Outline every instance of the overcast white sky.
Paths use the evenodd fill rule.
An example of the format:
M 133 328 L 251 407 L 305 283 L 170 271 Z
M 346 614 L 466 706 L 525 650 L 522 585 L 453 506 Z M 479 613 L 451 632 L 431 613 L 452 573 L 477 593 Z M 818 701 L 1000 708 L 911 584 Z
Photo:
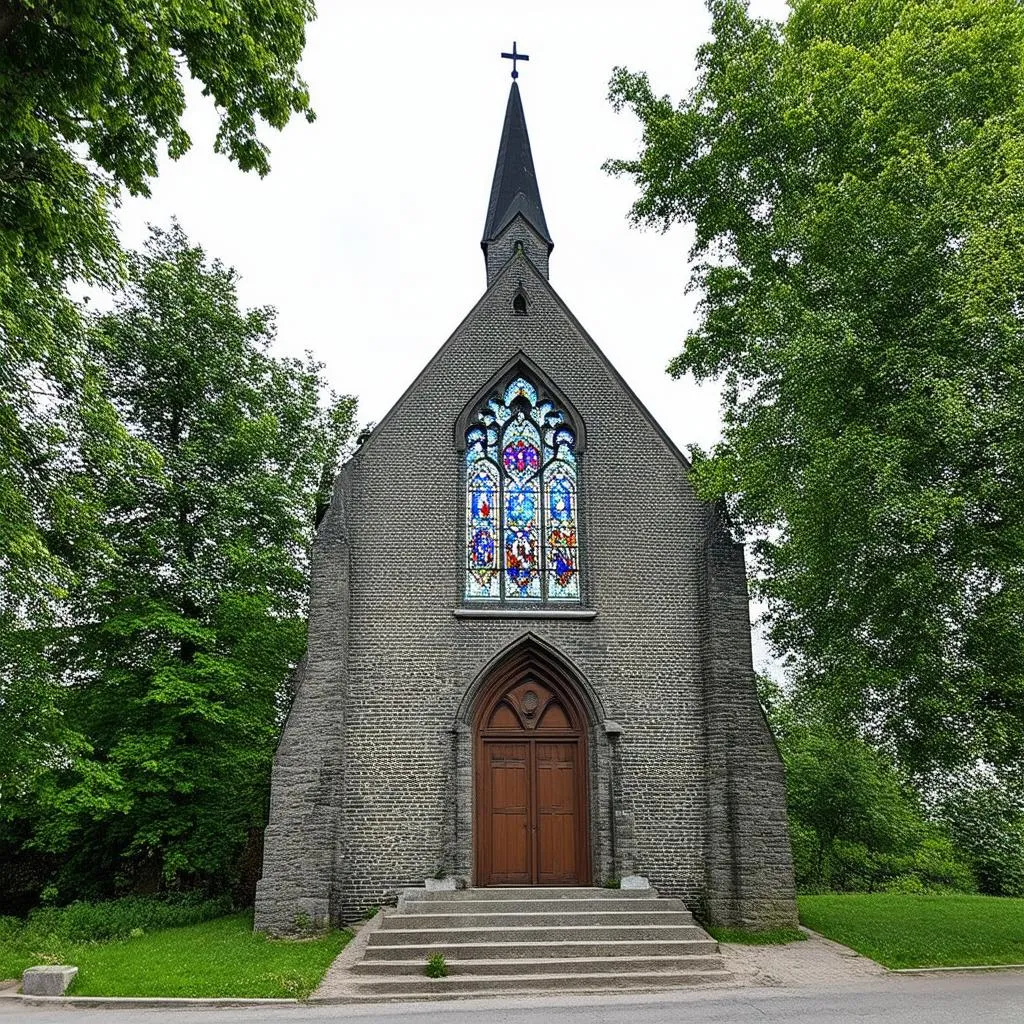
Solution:
M 177 163 L 164 160 L 150 199 L 127 199 L 120 212 L 123 240 L 134 247 L 143 241 L 147 221 L 163 226 L 176 214 L 191 239 L 239 271 L 242 302 L 278 308 L 278 351 L 297 354 L 309 348 L 324 364 L 332 387 L 359 396 L 361 422 L 378 421 L 479 298 L 486 284 L 480 241 L 510 80 L 511 62 L 498 58 L 515 40 L 531 61 L 521 65 L 519 80 L 546 219 L 556 245 L 551 260 L 551 283 L 679 446 L 710 445 L 719 437 L 718 392 L 713 385 L 671 380 L 663 370 L 693 321 L 695 296 L 685 294 L 689 230 L 679 227 L 665 235 L 633 229 L 625 221 L 635 188 L 600 171 L 604 159 L 637 153 L 640 127 L 629 114 L 615 115 L 606 99 L 608 79 L 615 64 L 649 72 L 655 91 L 679 98 L 694 84 L 694 50 L 708 36 L 709 16 L 699 0 L 556 0 L 487 5 L 467 0 L 380 0 L 373 4 L 319 0 L 319 18 L 309 26 L 303 69 L 318 117 L 312 126 L 297 118 L 280 134 L 267 129 L 273 171 L 266 179 L 245 175 L 211 150 L 217 117 L 198 94 L 186 115 L 194 149 Z M 783 0 L 752 0 L 754 12 L 781 19 L 787 13 Z

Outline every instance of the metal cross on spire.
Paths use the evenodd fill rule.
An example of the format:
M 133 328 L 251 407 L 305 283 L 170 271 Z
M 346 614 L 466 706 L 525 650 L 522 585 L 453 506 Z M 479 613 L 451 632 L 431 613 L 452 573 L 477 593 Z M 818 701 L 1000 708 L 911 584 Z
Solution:
M 500 53 L 502 58 L 513 60 L 513 69 L 511 73 L 513 80 L 517 79 L 519 74 L 516 68 L 517 61 L 527 61 L 530 59 L 528 55 L 521 54 L 517 52 L 517 43 L 514 41 L 511 53 L 505 52 Z

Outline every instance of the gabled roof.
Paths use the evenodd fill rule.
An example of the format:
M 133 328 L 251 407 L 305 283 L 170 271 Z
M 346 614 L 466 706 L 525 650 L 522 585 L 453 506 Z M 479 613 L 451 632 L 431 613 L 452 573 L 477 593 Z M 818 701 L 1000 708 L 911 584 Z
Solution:
M 493 241 L 517 214 L 521 214 L 549 246 L 554 247 L 544 216 L 522 104 L 517 83 L 513 81 L 508 100 L 482 242 L 484 246 Z
M 366 458 L 366 453 L 374 448 L 383 428 L 397 416 L 401 408 L 433 368 L 444 359 L 463 331 L 475 318 L 509 274 L 518 268 L 531 271 L 534 284 L 547 291 L 557 307 L 577 331 L 583 345 L 591 349 L 629 400 L 665 445 L 668 451 L 688 474 L 692 469 L 692 465 L 615 367 L 597 343 L 589 334 L 540 270 L 532 262 L 523 250 L 519 247 L 495 276 L 485 292 L 448 338 L 434 354 L 394 404 L 376 425 L 369 437 L 341 467 L 341 473 L 346 472 L 356 463 Z M 580 414 L 575 412 L 576 419 L 582 421 Z M 516 357 L 524 356 L 521 350 Z

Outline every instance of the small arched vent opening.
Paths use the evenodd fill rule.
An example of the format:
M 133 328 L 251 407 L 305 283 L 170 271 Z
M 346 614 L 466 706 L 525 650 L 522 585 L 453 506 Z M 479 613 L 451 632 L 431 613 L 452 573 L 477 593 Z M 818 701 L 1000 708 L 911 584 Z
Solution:
M 513 313 L 517 316 L 527 316 L 527 300 L 525 292 L 520 289 L 513 298 Z

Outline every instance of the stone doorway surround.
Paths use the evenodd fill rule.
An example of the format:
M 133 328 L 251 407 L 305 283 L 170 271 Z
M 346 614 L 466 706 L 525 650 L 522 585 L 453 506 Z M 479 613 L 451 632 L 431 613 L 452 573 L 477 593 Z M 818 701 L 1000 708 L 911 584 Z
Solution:
M 587 791 L 587 734 L 584 711 L 562 678 L 539 673 L 535 659 L 507 659 L 489 681 L 474 724 L 475 745 L 474 828 L 475 878 L 477 886 L 538 885 L 576 886 L 589 884 L 591 872 Z
M 444 868 L 468 887 L 477 885 L 474 840 L 475 781 L 474 774 L 476 719 L 496 676 L 514 672 L 558 678 L 580 708 L 587 750 L 586 793 L 590 877 L 597 886 L 607 879 L 632 874 L 635 869 L 633 831 L 622 800 L 622 774 L 617 742 L 623 729 L 610 717 L 599 695 L 572 661 L 536 633 L 526 632 L 484 664 L 462 695 L 451 726 L 450 784 L 445 809 Z

